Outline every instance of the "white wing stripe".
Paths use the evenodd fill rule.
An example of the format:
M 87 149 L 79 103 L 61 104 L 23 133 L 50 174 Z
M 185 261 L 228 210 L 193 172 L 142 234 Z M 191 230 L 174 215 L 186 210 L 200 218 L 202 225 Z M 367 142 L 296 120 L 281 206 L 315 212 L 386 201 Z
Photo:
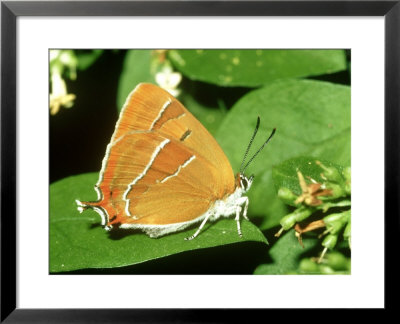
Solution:
M 161 144 L 157 146 L 152 155 L 149 162 L 141 173 L 129 184 L 127 189 L 124 193 L 123 198 L 124 199 L 126 203 L 125 207 L 125 211 L 128 216 L 132 216 L 131 215 L 129 211 L 130 199 L 127 199 L 127 195 L 128 195 L 132 188 L 138 181 L 144 177 L 154 162 L 156 158 L 167 143 L 171 142 L 170 141 L 169 139 L 165 139 Z
M 193 155 L 186 161 L 181 165 L 178 168 L 175 173 L 172 174 L 164 178 L 161 182 L 162 183 L 166 182 L 167 180 L 178 175 L 181 169 L 186 167 L 189 163 L 193 161 L 196 157 L 197 156 Z
M 160 111 L 158 115 L 152 123 L 150 127 L 150 130 L 154 130 L 153 129 L 158 120 L 160 120 L 163 114 L 167 108 L 171 103 L 172 102 L 169 98 L 168 100 L 163 106 Z

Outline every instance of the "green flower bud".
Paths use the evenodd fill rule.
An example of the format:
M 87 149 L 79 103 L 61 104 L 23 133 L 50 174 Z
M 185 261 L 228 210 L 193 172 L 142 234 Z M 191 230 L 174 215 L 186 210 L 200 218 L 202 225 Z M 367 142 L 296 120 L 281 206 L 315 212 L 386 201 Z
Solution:
M 342 171 L 343 177 L 344 175 L 345 180 L 351 182 L 351 167 L 347 167 Z
M 344 189 L 347 195 L 350 195 L 351 193 L 351 183 L 347 183 L 347 181 L 344 186 Z
M 327 198 L 332 199 L 340 198 L 338 197 L 343 197 L 347 195 L 347 193 L 343 187 L 337 184 L 331 183 L 330 183 L 326 186 L 332 191 L 332 195 Z
M 306 258 L 307 259 L 302 259 L 299 265 L 299 268 L 301 272 L 306 273 L 319 273 L 319 265 L 310 259 Z
M 350 247 L 351 249 L 351 219 L 350 217 L 348 224 L 347 222 L 347 226 L 346 226 L 344 231 L 343 236 L 346 240 L 348 240 Z
M 351 266 L 351 262 L 349 258 L 347 258 L 342 254 L 338 252 L 334 251 L 333 251 L 326 256 L 327 261 L 327 265 L 336 271 L 350 270 Z
M 321 264 L 319 267 L 321 274 L 327 274 L 332 275 L 330 274 L 335 274 L 335 271 L 330 267 L 326 265 Z
M 323 246 L 328 249 L 332 250 L 335 246 L 337 242 L 338 236 L 339 235 L 333 234 L 328 234 L 324 239 L 322 243 Z
M 336 222 L 341 220 L 346 217 L 346 212 L 341 212 L 339 213 L 334 213 L 327 216 L 323 218 L 325 224 L 330 225 L 334 222 Z
M 348 167 L 344 169 L 342 173 L 345 179 L 344 189 L 347 194 L 350 195 L 351 193 L 351 169 L 352 168 Z
M 278 189 L 278 197 L 286 203 L 291 204 L 297 199 L 297 197 L 290 189 L 283 187 Z
M 338 170 L 334 167 L 327 167 L 320 162 L 321 161 L 316 161 L 316 164 L 320 166 L 324 171 L 323 173 L 325 177 L 328 181 L 330 181 L 338 183 L 343 183 L 343 178 Z
M 337 234 L 348 222 L 350 218 L 350 210 L 340 213 L 331 214 L 323 218 L 324 223 L 325 223 L 328 230 L 329 230 L 330 234 Z
M 294 226 L 296 222 L 300 222 L 308 217 L 313 213 L 314 209 L 310 208 L 300 207 L 293 212 L 283 217 L 280 222 L 281 225 L 284 230 L 287 230 Z
M 283 229 L 283 230 L 287 230 L 294 226 L 296 222 L 296 219 L 294 215 L 292 214 L 288 214 L 281 219 L 280 223 Z
M 296 209 L 293 213 L 295 217 L 296 222 L 299 222 L 304 220 L 310 216 L 313 212 L 315 210 L 312 208 L 301 207 L 301 208 Z
M 349 200 L 339 200 L 341 201 L 333 202 L 324 202 L 324 204 L 320 206 L 316 207 L 319 209 L 323 209 L 321 210 L 325 213 L 328 209 L 335 207 L 346 207 L 351 206 L 351 201 Z

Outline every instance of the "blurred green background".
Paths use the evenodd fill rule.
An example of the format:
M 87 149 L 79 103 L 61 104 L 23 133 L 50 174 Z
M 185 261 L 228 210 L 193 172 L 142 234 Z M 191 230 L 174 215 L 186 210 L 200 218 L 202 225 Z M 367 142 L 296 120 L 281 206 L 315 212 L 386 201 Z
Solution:
M 344 167 L 351 163 L 350 51 L 346 50 L 59 50 L 50 53 L 50 273 L 215 273 L 228 274 L 349 273 L 349 245 L 339 241 L 337 251 L 331 253 L 324 265 L 310 265 L 307 260 L 321 252 L 321 243 L 316 233 L 303 237 L 304 249 L 298 244 L 292 229 L 278 239 L 273 235 L 279 228 L 279 220 L 292 210 L 277 197 L 277 188 L 272 179 L 273 168 L 289 159 L 301 156 L 326 160 Z M 278 128 L 275 137 L 249 167 L 247 172 L 256 176 L 249 194 L 250 201 L 249 216 L 251 223 L 242 220 L 243 239 L 238 238 L 235 221 L 228 219 L 209 224 L 196 240 L 188 242 L 182 239 L 192 234 L 195 228 L 158 239 L 150 239 L 145 234 L 126 231 L 107 233 L 99 226 L 100 218 L 93 210 L 78 214 L 74 199 L 96 200 L 93 186 L 97 180 L 105 150 L 113 132 L 119 111 L 130 91 L 140 82 L 155 83 L 169 90 L 196 116 L 218 141 L 231 162 L 234 172 L 238 171 L 243 155 L 256 123 L 257 116 L 261 116 L 261 126 L 253 147 L 253 151 L 266 140 L 273 127 Z

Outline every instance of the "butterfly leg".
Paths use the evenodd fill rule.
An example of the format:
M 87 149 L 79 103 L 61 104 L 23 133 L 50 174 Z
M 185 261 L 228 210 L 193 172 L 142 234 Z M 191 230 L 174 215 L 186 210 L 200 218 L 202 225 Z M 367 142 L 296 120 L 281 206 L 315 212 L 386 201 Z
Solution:
M 245 206 L 244 207 L 243 217 L 247 220 L 249 221 L 249 217 L 248 219 L 247 214 L 249 203 L 249 198 L 247 197 L 242 197 L 245 198 L 244 201 Z
M 209 213 L 205 218 L 201 224 L 198 229 L 192 236 L 185 238 L 185 240 L 192 240 L 196 237 L 197 237 L 201 230 L 204 226 L 209 218 L 212 214 L 213 213 Z
M 241 197 L 238 201 L 236 207 L 236 215 L 235 219 L 237 223 L 237 228 L 239 236 L 242 237 L 242 234 L 240 224 L 240 214 L 243 208 L 243 217 L 247 220 L 249 220 L 247 216 L 247 212 L 249 203 L 249 201 L 248 197 Z M 243 206 L 244 204 L 244 208 Z
M 235 219 L 237 223 L 237 230 L 240 237 L 242 237 L 242 234 L 240 224 L 240 213 L 242 209 L 242 208 L 239 204 L 236 208 L 236 215 Z

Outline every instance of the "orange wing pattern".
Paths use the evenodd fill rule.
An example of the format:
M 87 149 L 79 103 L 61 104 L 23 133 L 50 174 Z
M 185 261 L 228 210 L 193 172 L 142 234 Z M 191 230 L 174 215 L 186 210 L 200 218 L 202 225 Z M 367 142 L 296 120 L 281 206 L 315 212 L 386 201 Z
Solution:
M 104 158 L 97 187 L 99 202 L 80 202 L 82 207 L 92 207 L 100 213 L 105 212 L 104 225 L 127 224 L 159 225 L 191 221 L 206 212 L 213 201 L 223 198 L 235 190 L 235 180 L 229 161 L 216 141 L 193 115 L 169 93 L 151 84 L 141 84 L 130 94 L 122 111 Z
M 179 140 L 184 136 L 187 136 L 184 140 L 185 145 L 207 158 L 217 167 L 222 167 L 221 172 L 228 172 L 230 177 L 232 172 L 229 161 L 219 145 L 209 132 L 206 129 L 182 104 L 166 91 L 152 84 L 139 84 L 131 93 L 128 97 L 121 114 L 111 141 L 112 142 L 131 131 L 154 131 L 159 132 L 168 138 Z M 221 178 L 227 178 L 227 174 L 223 174 Z M 189 133 L 185 132 L 192 131 Z

